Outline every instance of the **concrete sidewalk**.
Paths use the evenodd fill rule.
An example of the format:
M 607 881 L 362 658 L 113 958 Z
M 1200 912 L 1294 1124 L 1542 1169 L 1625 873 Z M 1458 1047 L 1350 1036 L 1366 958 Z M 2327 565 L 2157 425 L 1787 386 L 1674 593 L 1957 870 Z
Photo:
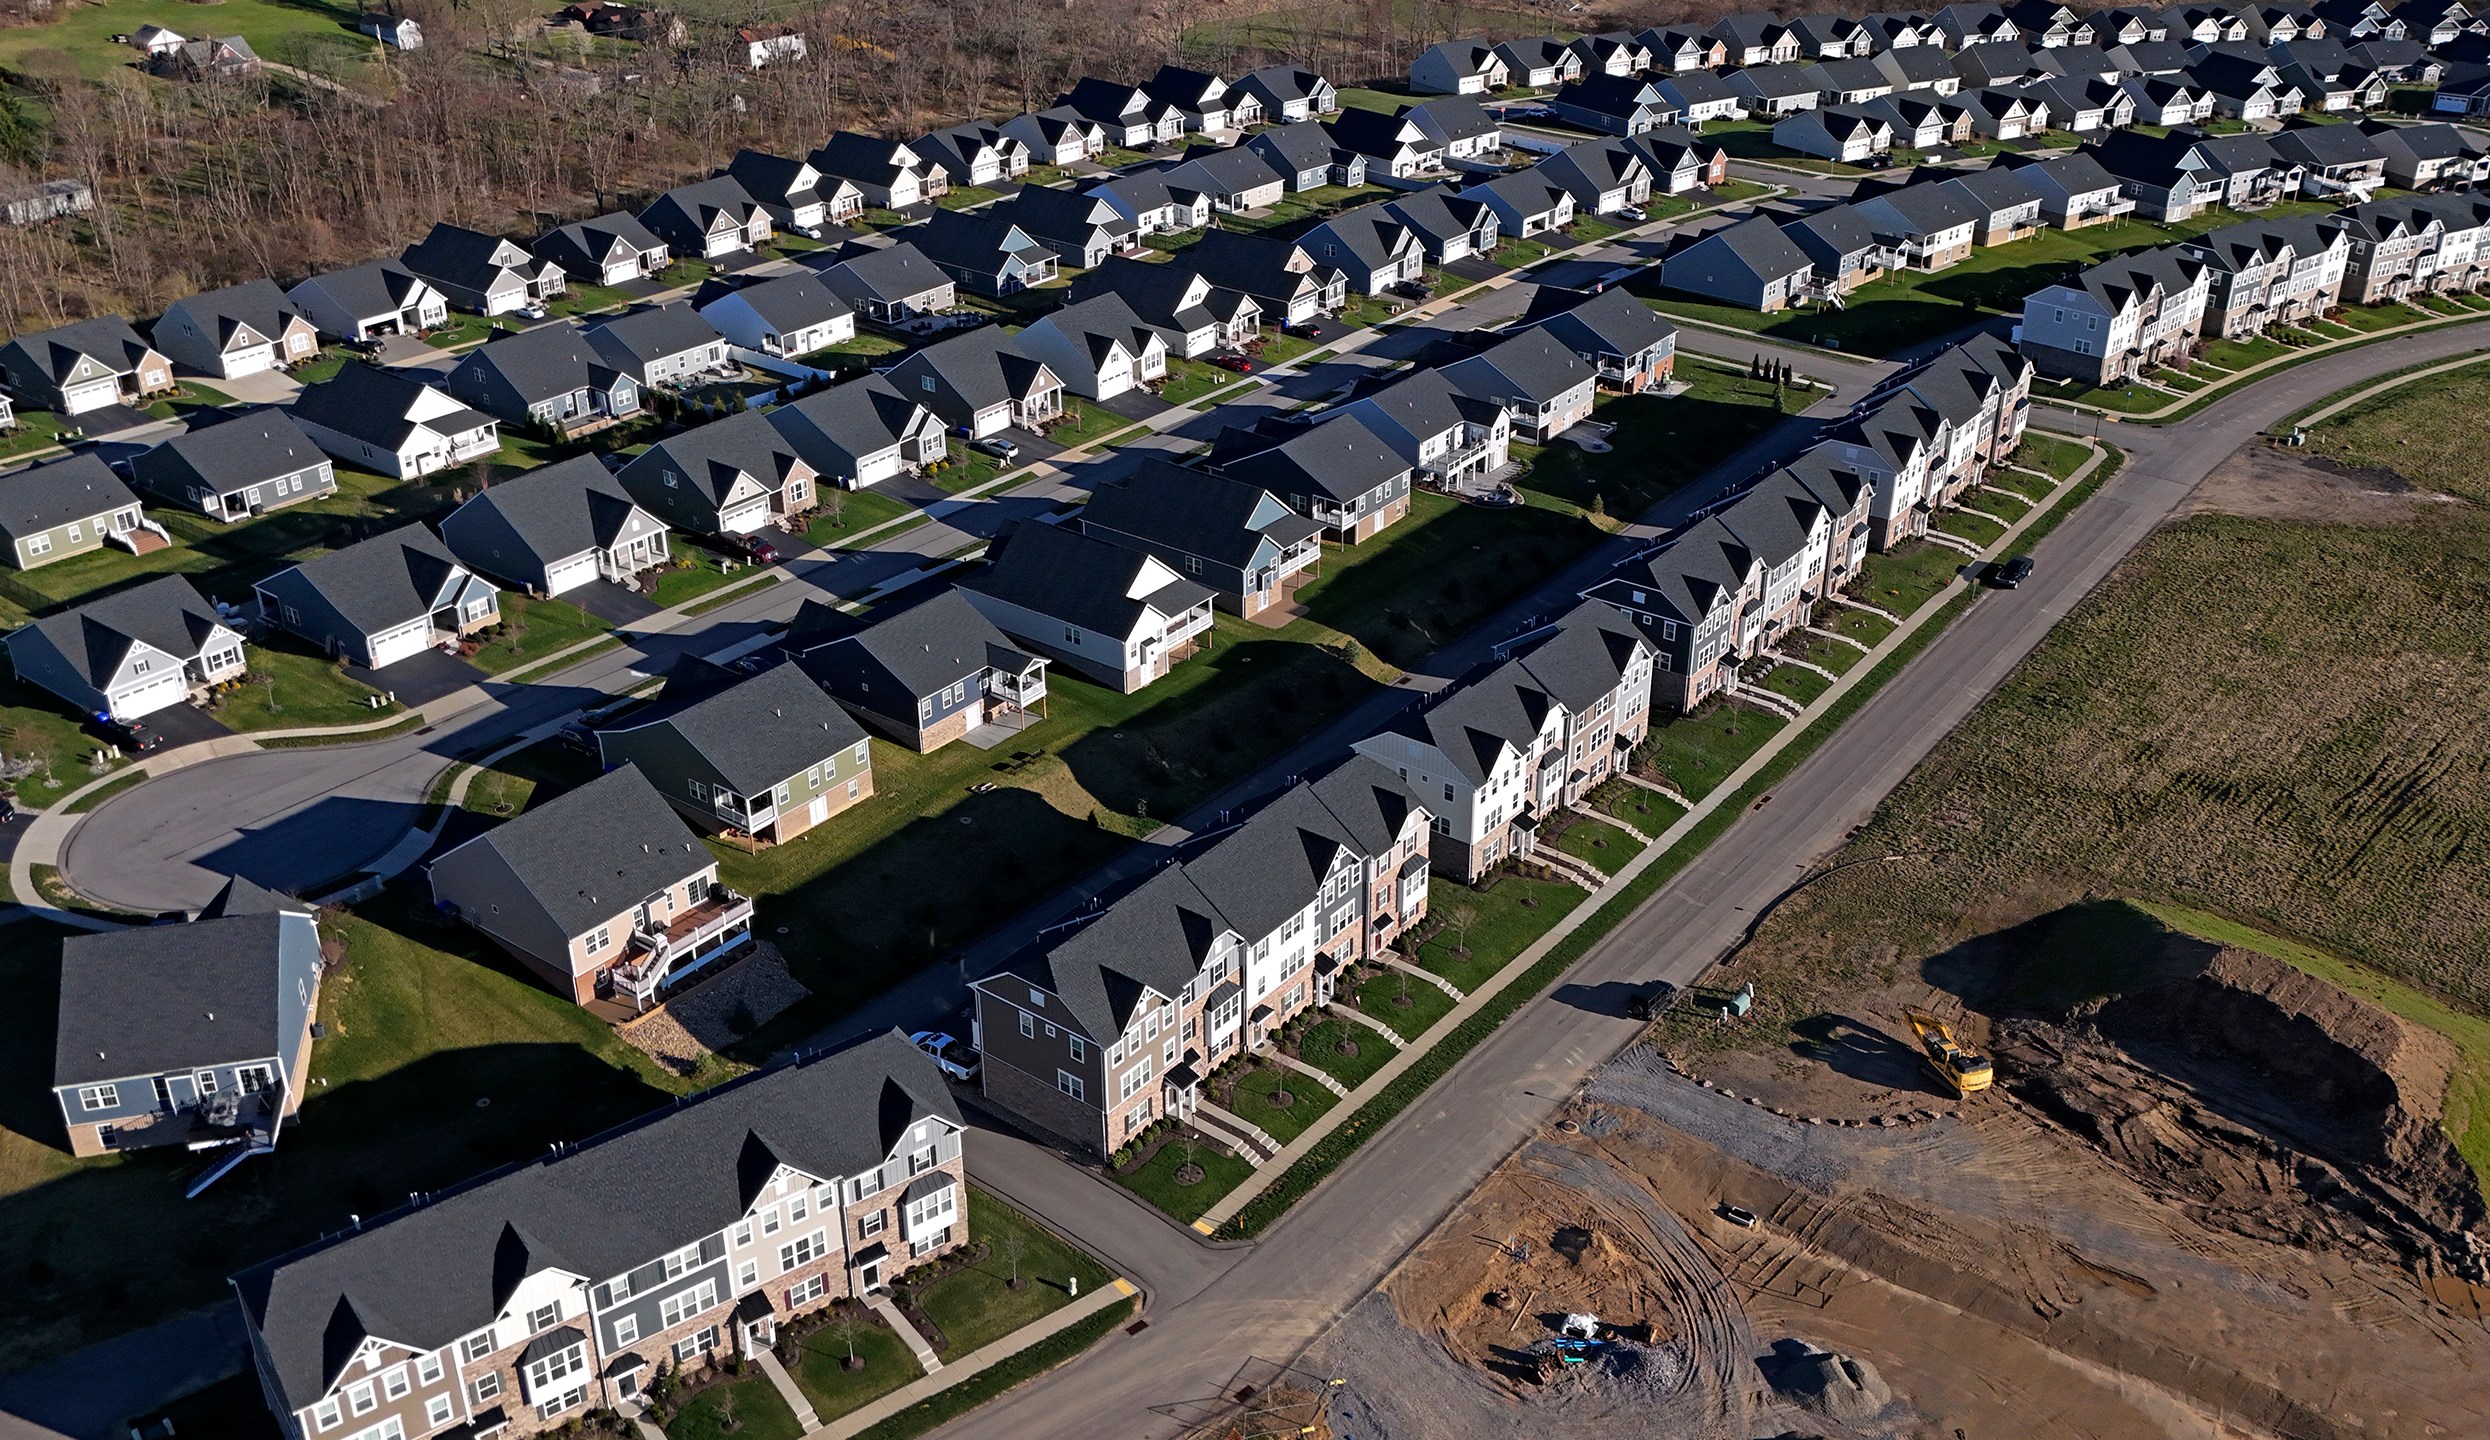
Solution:
M 916 1404 L 969 1379 L 1037 1343 L 1111 1307 L 1124 1304 L 1139 1292 L 1127 1281 L 1119 1278 L 1110 1284 L 997 1341 L 833 1421 L 806 1431 L 805 1440 L 842 1440 L 860 1434 Z

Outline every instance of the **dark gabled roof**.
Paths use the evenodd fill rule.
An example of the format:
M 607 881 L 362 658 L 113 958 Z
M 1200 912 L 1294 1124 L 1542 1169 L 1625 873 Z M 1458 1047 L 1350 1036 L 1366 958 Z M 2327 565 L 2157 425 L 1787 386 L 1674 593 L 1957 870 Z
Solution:
M 1160 67 L 1140 88 L 1151 97 L 1184 108 L 1192 107 L 1225 89 L 1225 82 L 1209 73 L 1168 64 Z
M 1242 569 L 1248 568 L 1266 542 L 1284 548 L 1320 534 L 1320 525 L 1292 511 L 1267 489 L 1238 477 L 1211 474 L 1147 456 L 1129 475 L 1096 488 L 1075 517 L 1084 532 L 1117 542 L 1165 549 Z
M 1502 123 L 1490 115 L 1474 100 L 1457 96 L 1442 96 L 1404 107 L 1401 112 L 1402 116 L 1418 124 L 1431 135 L 1448 141 L 1474 138 L 1498 132 Z
M 739 226 L 747 224 L 759 204 L 740 182 L 727 174 L 689 183 L 666 191 L 657 202 L 641 212 L 644 216 L 659 203 L 668 203 L 706 231 L 711 228 L 709 216 L 722 215 L 730 218 Z
M 1208 232 L 1186 250 L 1182 263 L 1252 295 L 1292 295 L 1308 284 L 1316 283 L 1316 276 L 1291 267 L 1303 252 L 1301 243 L 1243 231 L 1217 230 Z
M 1525 753 L 1535 741 L 1556 701 L 1520 660 L 1510 659 L 1475 672 L 1446 690 L 1422 709 L 1400 712 L 1385 729 L 1434 747 L 1473 785 L 1486 781 L 1506 747 Z
M 1546 327 L 1561 340 L 1589 339 L 1602 346 L 1602 352 L 1628 357 L 1675 336 L 1677 328 L 1621 286 L 1590 293 L 1549 285 L 1538 286 L 1520 322 L 1525 325 Z
M 1258 132 L 1245 143 L 1248 147 L 1273 149 L 1296 171 L 1305 171 L 1331 164 L 1340 148 L 1330 131 L 1314 119 L 1272 126 Z
M 806 272 L 773 277 L 738 286 L 713 282 L 695 297 L 694 306 L 703 309 L 732 293 L 779 334 L 792 334 L 854 313 L 852 307 L 838 296 L 819 275 Z
M 1853 204 L 1844 203 L 1828 207 L 1782 222 L 1781 233 L 1801 250 L 1818 262 L 1875 250 L 1878 243 L 1874 228 L 1863 213 Z
M 634 215 L 617 212 L 557 227 L 538 240 L 538 250 L 565 248 L 588 260 L 603 264 L 619 249 L 637 254 L 664 249 L 665 245 Z
M 2437 122 L 2397 126 L 2378 121 L 2365 121 L 2358 126 L 2383 150 L 2401 153 L 2415 160 L 2443 160 L 2460 158 L 2478 153 L 2477 147 L 2468 142 L 2465 133 L 2452 123 Z
M 1524 669 L 1540 687 L 1579 714 L 1618 688 L 1637 651 L 1649 649 L 1647 643 L 1624 614 L 1607 604 L 1594 601 L 1580 604 L 1557 621 L 1551 634 L 1525 642 L 1516 652 Z
M 1466 236 L 1472 232 L 1485 208 L 1483 202 L 1461 196 L 1448 185 L 1440 183 L 1397 196 L 1383 203 L 1393 216 L 1422 235 L 1439 239 L 1451 236 Z
M 1873 225 L 1882 212 L 1889 212 L 1907 227 L 1900 232 L 1905 238 L 1931 234 L 1975 223 L 1985 216 L 1987 208 L 1971 202 L 1947 186 L 1922 184 L 1907 187 L 1859 202 Z
M 24 351 L 44 374 L 56 382 L 66 379 L 82 357 L 94 359 L 118 373 L 131 373 L 151 349 L 120 316 L 97 316 L 44 330 L 18 335 L 8 342 L 10 347 Z
M 1494 57 L 1494 48 L 1484 39 L 1470 38 L 1444 41 L 1430 47 L 1421 54 L 1443 56 L 1450 62 L 1456 74 L 1475 74 L 1484 71 Z
M 1104 364 L 1116 346 L 1138 360 L 1154 342 L 1164 345 L 1155 331 L 1119 294 L 1103 289 L 1058 309 L 1039 322 L 1086 355 L 1093 366 Z M 1012 356 L 1006 355 L 1005 364 L 1008 369 Z
M 416 401 L 428 390 L 448 398 L 437 371 L 401 371 L 351 359 L 331 379 L 304 387 L 288 408 L 297 418 L 395 451 L 413 425 L 407 418 Z M 421 422 L 429 429 L 460 433 L 494 423 L 491 418 L 471 409 L 458 409 Z
M 1730 77 L 1735 89 L 1735 82 L 1741 78 L 1759 94 L 1766 96 L 1795 96 L 1816 94 L 1816 86 L 1807 66 L 1794 63 L 1780 63 L 1756 66 L 1734 71 Z
M 28 629 L 41 634 L 91 685 L 101 689 L 117 675 L 134 641 L 186 660 L 199 654 L 208 637 L 224 625 L 221 618 L 188 577 L 176 575 L 158 578 L 32 622 Z
M 0 474 L 0 536 L 20 538 L 138 504 L 137 498 L 97 455 L 90 451 Z
M 824 437 L 855 456 L 873 455 L 895 444 L 924 407 L 879 376 L 869 376 L 820 390 L 770 412 L 774 428 L 779 428 L 777 417 L 791 415 L 801 418 Z
M 525 1275 L 549 1267 L 602 1279 L 615 1276 L 724 1228 L 744 1215 L 781 1162 L 822 1180 L 863 1173 L 890 1157 L 911 1125 L 930 1117 L 958 1127 L 960 1114 L 933 1061 L 894 1031 L 835 1053 L 792 1061 L 682 1100 L 604 1134 L 492 1175 L 247 1271 L 234 1280 L 247 1318 L 258 1330 L 278 1397 L 291 1409 L 315 1404 L 367 1335 L 434 1351 L 490 1322 Z
M 902 240 L 884 248 L 856 251 L 820 271 L 821 282 L 844 301 L 852 304 L 859 301 L 892 304 L 952 283 L 952 279 L 910 241 Z
M 1690 70 L 1659 78 L 1651 82 L 1665 98 L 1687 108 L 1705 103 L 1736 99 L 1739 93 L 1718 76 L 1708 70 Z
M 715 863 L 705 846 L 635 765 L 627 763 L 571 791 L 538 804 L 465 843 L 494 852 L 563 935 L 577 935 Z
M 409 307 L 410 299 L 418 290 L 434 287 L 396 260 L 380 260 L 318 275 L 311 281 L 325 297 L 360 319 L 393 314 Z
M 693 693 L 674 697 L 672 679 L 649 711 L 631 716 L 628 723 L 609 727 L 605 733 L 620 735 L 661 724 L 671 729 L 739 794 L 758 795 L 832 754 L 866 739 L 866 732 L 799 667 L 783 663 L 719 688 L 694 687 Z
M 1002 969 L 1045 988 L 1062 1002 L 1072 1018 L 1092 1040 L 1108 1045 L 1120 1036 L 1148 992 L 1172 999 L 1191 983 L 1230 927 L 1213 902 L 1196 887 L 1184 865 L 1163 867 L 1110 904 L 1094 921 L 1051 943 L 1043 937 L 1013 956 Z M 997 983 L 992 976 L 979 984 Z
M 414 272 L 480 290 L 487 289 L 497 274 L 505 269 L 528 273 L 540 268 L 539 263 L 515 242 L 444 222 L 435 224 L 425 239 L 407 248 L 400 258 Z
M 692 305 L 677 303 L 646 308 L 600 322 L 586 330 L 583 337 L 596 352 L 618 365 L 626 359 L 643 365 L 704 346 L 719 344 L 723 338 Z
M 1075 305 L 1106 294 L 1121 300 L 1133 316 L 1147 324 L 1188 333 L 1233 317 L 1255 302 L 1237 290 L 1209 283 L 1207 273 L 1181 257 L 1157 264 L 1127 256 L 1112 256 L 1074 285 L 1072 295 Z M 1208 286 L 1197 299 L 1192 297 L 1197 281 Z
M 205 920 L 234 916 L 276 913 L 282 911 L 309 912 L 311 908 L 292 897 L 259 885 L 238 874 L 229 879 L 195 918 Z
M 1211 600 L 1211 590 L 1178 577 L 1139 597 L 1129 593 L 1150 566 L 1174 576 L 1163 562 L 1065 526 L 1027 520 L 998 539 L 999 553 L 990 550 L 988 569 L 963 581 L 963 587 L 1101 633 L 1124 637 L 1134 632 L 1144 610 L 1171 617 Z
M 1892 80 L 1870 60 L 1845 58 L 1819 61 L 1807 68 L 1821 93 L 1831 93 L 1892 87 Z
M 2011 168 L 1991 167 L 1983 170 L 1935 173 L 1928 178 L 1942 182 L 1944 188 L 1957 192 L 1968 203 L 1985 212 L 2006 210 L 2039 201 L 2043 198 L 2021 171 Z M 1913 172 L 1915 182 L 1925 172 Z
M 1118 213 L 1106 199 L 1090 193 L 1042 186 L 1026 186 L 1014 198 L 991 209 L 1017 222 L 1031 235 L 1054 239 L 1086 240 L 1092 230 L 1101 230 L 1118 239 L 1133 234 L 1135 223 Z
M 1197 147 L 1187 152 L 1183 159 L 1159 172 L 1163 181 L 1171 186 L 1224 196 L 1281 183 L 1293 178 L 1275 168 L 1269 159 L 1244 145 L 1221 147 Z
M 1377 377 L 1370 383 L 1363 383 L 1347 405 L 1365 406 L 1419 440 L 1446 432 L 1464 423 L 1488 423 L 1502 410 L 1498 404 L 1469 396 L 1440 369 L 1425 369 Z
M 1568 43 L 1543 35 L 1518 38 L 1501 43 L 1496 48 L 1511 70 L 1561 69 L 1566 56 L 1572 53 Z
M 1342 853 L 1356 850 L 1351 836 L 1309 788 L 1296 784 L 1181 866 L 1196 886 L 1234 930 L 1250 944 L 1272 934 L 1319 898 L 1323 882 Z
M 923 226 L 911 227 L 909 244 L 938 267 L 948 265 L 982 274 L 998 274 L 1007 254 L 1049 254 L 1010 215 L 995 208 L 977 212 L 938 210 Z M 1007 249 L 1016 233 L 1024 244 Z
M 531 404 L 584 388 L 607 388 L 620 371 L 590 343 L 585 332 L 566 322 L 541 326 L 492 340 L 465 355 L 451 376 L 488 370 L 499 376 L 524 403 Z
M 1580 175 L 1601 191 L 1629 186 L 1637 173 L 1648 174 L 1649 170 L 1639 149 L 1625 139 L 1611 137 L 1577 143 L 1543 159 L 1531 168 L 1544 174 L 1571 171 Z
M 1500 400 L 1508 393 L 1517 393 L 1533 402 L 1546 403 L 1593 380 L 1593 372 L 1570 348 L 1542 328 L 1529 328 L 1514 333 L 1478 353 L 1444 365 L 1440 371 L 1459 388 L 1483 398 Z
M 496 513 L 536 557 L 548 562 L 611 544 L 620 535 L 637 506 L 597 455 L 580 455 L 530 470 L 490 486 L 459 507 Z
M 1559 209 L 1570 197 L 1571 192 L 1534 167 L 1503 173 L 1483 182 L 1465 184 L 1459 193 L 1466 198 L 1490 197 L 1503 201 L 1524 217 Z
M 302 319 L 300 312 L 273 281 L 262 278 L 187 297 L 167 309 L 183 311 L 221 352 L 237 328 L 245 327 L 270 342 L 281 337 L 290 322 Z
M 996 326 L 986 326 L 912 352 L 889 372 L 893 383 L 905 390 L 922 374 L 935 375 L 969 406 L 979 410 L 1032 394 L 1043 363 L 1018 350 L 1015 337 Z
M 1318 73 L 1306 67 L 1288 64 L 1277 64 L 1255 70 L 1240 78 L 1239 85 L 1249 80 L 1278 99 L 1312 98 L 1324 80 Z
M 1354 415 L 1344 414 L 1313 425 L 1290 425 L 1288 435 L 1229 429 L 1214 448 L 1213 461 L 1222 472 L 1251 482 L 1277 495 L 1318 495 L 1347 504 L 1408 473 L 1412 465 Z
M 1316 237 L 1329 237 L 1347 249 L 1351 255 L 1370 268 L 1390 262 L 1401 252 L 1404 237 L 1416 244 L 1416 234 L 1388 213 L 1380 203 L 1373 203 L 1336 214 L 1295 243 L 1319 263 L 1330 258 L 1323 250 L 1324 241 Z
M 2383 160 L 2385 152 L 2372 138 L 2353 125 L 2341 124 L 2291 125 L 2268 138 L 2275 154 L 2289 161 L 2318 166 L 2356 165 Z
M 1415 122 L 1400 114 L 1389 114 L 1350 106 L 1319 122 L 1341 146 L 1370 155 L 1390 155 L 1403 145 L 1427 147 L 1436 143 L 1417 128 Z
M 411 523 L 353 545 L 301 562 L 287 573 L 295 573 L 352 624 L 369 633 L 421 617 L 431 609 L 452 575 L 463 568 L 442 542 L 420 523 Z
M 680 468 L 689 485 L 721 504 L 733 489 L 739 475 L 751 477 L 770 490 L 777 490 L 804 462 L 795 445 L 772 424 L 769 412 L 745 411 L 702 424 L 660 441 L 626 467 L 638 479 L 641 461 L 656 455 Z
M 806 159 L 822 175 L 866 181 L 885 186 L 902 173 L 914 173 L 918 167 L 908 160 L 924 161 L 911 146 L 895 141 L 844 130 L 836 132 Z
M 283 410 L 267 407 L 223 417 L 163 441 L 134 459 L 134 471 L 152 483 L 177 482 L 184 477 L 218 490 L 294 472 L 324 462 L 325 455 Z
M 825 643 L 823 648 L 852 647 L 870 658 L 907 690 L 912 698 L 926 697 L 990 668 L 1016 674 L 1024 671 L 1035 658 L 1016 647 L 956 589 L 948 589 L 888 616 L 874 618 L 862 629 Z
M 283 938 L 289 926 L 311 928 L 309 906 L 290 918 L 280 913 L 248 913 L 178 925 L 146 927 L 63 939 L 53 1085 L 62 1086 L 135 1078 L 284 1054 L 287 1041 L 278 1033 L 285 1000 Z M 296 964 L 306 966 L 312 956 L 298 955 Z
M 755 200 L 774 201 L 791 207 L 818 202 L 819 198 L 819 171 L 806 160 L 792 159 L 746 148 L 739 150 L 721 174 L 734 178 Z
M 1366 856 L 1381 856 L 1398 842 L 1409 816 L 1425 807 L 1392 768 L 1361 754 L 1353 754 L 1347 761 L 1309 782 L 1314 795 Z

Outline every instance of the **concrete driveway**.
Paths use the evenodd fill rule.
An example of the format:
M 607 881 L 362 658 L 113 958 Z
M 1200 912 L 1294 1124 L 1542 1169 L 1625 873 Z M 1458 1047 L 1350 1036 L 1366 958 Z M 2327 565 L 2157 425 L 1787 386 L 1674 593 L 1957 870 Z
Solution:
M 243 403 L 259 405 L 273 405 L 289 403 L 302 391 L 303 383 L 284 371 L 270 370 L 231 379 L 202 379 L 204 383 Z
M 382 337 L 376 341 L 372 357 L 380 364 L 393 367 L 428 364 L 453 360 L 450 353 L 433 347 L 417 336 L 394 335 Z

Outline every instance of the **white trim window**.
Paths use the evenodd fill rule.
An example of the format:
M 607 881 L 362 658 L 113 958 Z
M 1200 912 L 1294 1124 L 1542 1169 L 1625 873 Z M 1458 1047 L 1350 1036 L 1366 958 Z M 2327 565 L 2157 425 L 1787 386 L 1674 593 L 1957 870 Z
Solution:
M 746 1259 L 739 1263 L 736 1275 L 736 1285 L 739 1290 L 748 1290 L 757 1283 L 758 1267 L 756 1260 Z
M 699 1314 L 713 1308 L 719 1303 L 716 1282 L 712 1280 L 704 1280 L 696 1286 L 667 1297 L 660 1304 L 661 1328 L 670 1329 Z
M 948 1185 L 935 1193 L 908 1203 L 905 1213 L 906 1234 L 912 1240 L 922 1239 L 931 1231 L 947 1230 L 956 1219 L 958 1186 Z
M 474 1380 L 471 1388 L 475 1403 L 484 1404 L 498 1397 L 502 1392 L 502 1382 L 498 1371 L 489 1371 Z
M 437 1394 L 427 1399 L 427 1425 L 436 1428 L 446 1425 L 451 1418 L 455 1407 L 452 1398 L 445 1394 Z
M 822 1298 L 826 1291 L 826 1278 L 818 1272 L 789 1288 L 786 1293 L 787 1305 L 793 1309 L 814 1303 Z
M 613 1336 L 616 1347 L 627 1346 L 635 1342 L 639 1336 L 639 1320 L 635 1314 L 626 1314 L 616 1318 L 613 1324 Z
M 475 1364 L 495 1350 L 493 1331 L 489 1328 L 462 1339 L 459 1346 L 459 1357 L 462 1364 Z
M 394 1367 L 385 1374 L 382 1381 L 382 1392 L 385 1398 L 393 1401 L 403 1398 L 411 1388 L 411 1382 L 404 1366 Z
M 581 1342 L 534 1361 L 527 1366 L 525 1377 L 530 1395 L 539 1395 L 551 1389 L 559 1382 L 586 1370 L 585 1343 Z
M 701 1247 L 697 1243 L 665 1257 L 663 1263 L 663 1279 L 672 1279 L 681 1275 L 699 1263 L 701 1258 Z
M 313 1407 L 311 1412 L 314 1427 L 317 1431 L 326 1432 L 342 1423 L 343 1415 L 337 1401 L 333 1398 L 323 1400 Z
M 779 1247 L 778 1259 L 782 1273 L 823 1258 L 828 1252 L 826 1231 L 816 1230 Z
M 689 1364 L 716 1347 L 716 1331 L 714 1325 L 677 1341 L 672 1348 L 674 1358 L 678 1365 Z
M 78 1091 L 78 1098 L 82 1109 L 90 1111 L 114 1108 L 119 1104 L 118 1084 L 106 1083 L 81 1087 Z

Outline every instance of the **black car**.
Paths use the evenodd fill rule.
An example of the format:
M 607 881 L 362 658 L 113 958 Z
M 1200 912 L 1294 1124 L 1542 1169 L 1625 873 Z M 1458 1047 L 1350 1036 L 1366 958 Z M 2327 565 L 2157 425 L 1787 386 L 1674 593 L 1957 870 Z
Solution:
M 1667 1007 L 1677 993 L 1677 988 L 1672 982 L 1658 981 L 1639 990 L 1628 998 L 1626 1008 L 1629 1018 L 1645 1021 L 1656 1019 Z
M 2002 589 L 2015 589 L 2033 573 L 2034 563 L 2028 556 L 2016 556 L 1993 569 L 1990 576 L 1990 582 L 1994 587 Z
M 164 737 L 135 721 L 118 721 L 106 719 L 99 721 L 95 728 L 104 740 L 126 754 L 144 753 L 163 747 Z

